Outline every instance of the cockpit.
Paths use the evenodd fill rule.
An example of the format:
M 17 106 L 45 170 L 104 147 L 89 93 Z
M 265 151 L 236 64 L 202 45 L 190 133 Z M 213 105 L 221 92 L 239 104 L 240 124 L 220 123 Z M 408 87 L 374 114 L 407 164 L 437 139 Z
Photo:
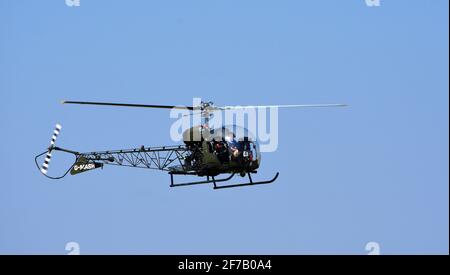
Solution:
M 208 136 L 204 138 L 208 143 L 209 150 L 216 155 L 220 162 L 225 163 L 236 163 L 242 166 L 248 166 L 248 168 L 255 169 L 259 166 L 261 158 L 258 143 L 255 137 L 247 129 L 235 125 L 231 126 L 226 126 L 210 130 Z

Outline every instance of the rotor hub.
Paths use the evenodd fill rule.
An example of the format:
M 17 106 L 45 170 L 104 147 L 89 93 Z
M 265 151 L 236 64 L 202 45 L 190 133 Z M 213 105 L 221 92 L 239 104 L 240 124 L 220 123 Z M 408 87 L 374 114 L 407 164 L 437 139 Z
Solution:
M 206 102 L 202 101 L 201 104 L 201 109 L 203 110 L 207 110 L 212 108 L 215 107 L 214 103 L 212 101 Z

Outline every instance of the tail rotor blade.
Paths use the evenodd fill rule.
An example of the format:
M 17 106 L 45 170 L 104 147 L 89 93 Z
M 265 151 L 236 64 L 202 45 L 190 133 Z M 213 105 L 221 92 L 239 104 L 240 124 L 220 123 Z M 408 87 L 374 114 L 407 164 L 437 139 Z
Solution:
M 57 138 L 60 133 L 62 126 L 60 124 L 56 124 L 55 130 L 54 130 L 51 142 L 51 145 L 52 147 L 56 145 L 55 144 Z
M 50 152 L 48 152 L 45 159 L 41 169 L 41 171 L 43 174 L 47 174 L 49 165 L 51 159 L 51 155 L 52 156 Z

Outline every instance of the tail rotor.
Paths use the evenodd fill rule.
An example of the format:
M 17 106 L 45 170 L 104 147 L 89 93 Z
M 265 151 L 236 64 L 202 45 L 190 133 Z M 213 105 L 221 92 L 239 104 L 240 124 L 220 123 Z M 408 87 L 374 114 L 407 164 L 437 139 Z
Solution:
M 60 133 L 62 127 L 60 124 L 56 124 L 50 144 L 50 146 L 48 149 L 45 160 L 44 161 L 40 170 L 44 175 L 47 175 L 49 166 L 51 159 L 52 155 L 51 153 L 54 148 L 56 144 L 56 140 Z

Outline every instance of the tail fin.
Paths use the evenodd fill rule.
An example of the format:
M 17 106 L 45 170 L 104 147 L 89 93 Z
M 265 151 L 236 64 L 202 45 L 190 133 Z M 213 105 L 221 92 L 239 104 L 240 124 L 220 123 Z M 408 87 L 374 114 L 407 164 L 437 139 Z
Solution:
M 103 168 L 103 163 L 97 162 L 90 160 L 88 160 L 84 157 L 82 156 L 77 159 L 70 172 L 71 175 L 74 175 L 88 171 L 98 168 Z

